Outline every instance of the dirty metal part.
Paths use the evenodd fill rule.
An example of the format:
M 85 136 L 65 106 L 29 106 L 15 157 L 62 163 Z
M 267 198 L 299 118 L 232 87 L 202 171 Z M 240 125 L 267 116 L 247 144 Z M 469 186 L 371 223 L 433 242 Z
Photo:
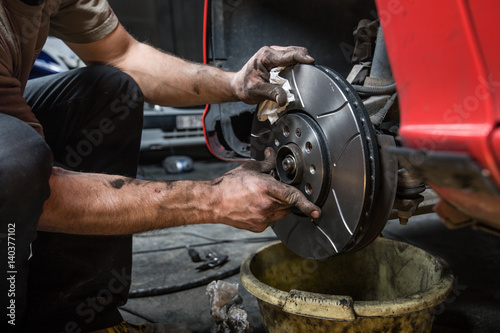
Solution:
M 374 116 L 377 113 L 384 107 L 390 98 L 392 96 L 388 95 L 383 95 L 381 96 L 371 96 L 363 100 L 364 105 L 370 117 Z
M 420 203 L 424 201 L 424 197 L 420 195 L 416 195 L 414 198 L 408 199 L 400 198 L 396 197 L 394 205 L 394 208 L 397 209 L 399 221 L 401 225 L 406 225 L 411 217 L 417 209 Z
M 381 126 L 387 115 L 395 103 L 395 102 L 397 98 L 397 93 L 394 93 L 391 97 L 386 103 L 377 113 L 372 116 L 370 116 L 370 120 L 371 120 L 374 127 L 378 129 Z
M 422 178 L 416 176 L 408 172 L 405 168 L 398 169 L 398 176 L 397 195 L 401 198 L 411 198 L 416 196 L 422 192 L 425 191 L 426 187 Z
M 474 220 L 469 216 L 461 212 L 454 207 L 447 203 L 446 201 L 440 200 L 437 204 L 435 210 L 447 228 L 451 229 L 455 229 L 470 225 L 474 223 Z
M 465 214 L 453 206 L 445 200 L 438 200 L 438 202 L 434 208 L 434 210 L 439 216 L 446 227 L 450 229 L 456 229 L 468 226 L 475 230 L 481 230 L 495 235 L 500 237 L 500 229 L 492 227 L 483 221 L 475 219 L 470 216 Z
M 357 250 L 367 245 L 378 235 L 385 224 L 392 207 L 396 189 L 397 160 L 381 164 L 378 141 L 362 102 L 347 81 L 329 68 L 309 65 L 297 65 L 286 69 L 279 75 L 289 80 L 295 98 L 274 124 L 259 121 L 255 115 L 252 127 L 251 152 L 254 159 L 263 160 L 265 148 L 272 147 L 277 153 L 277 174 L 280 180 L 301 190 L 309 200 L 321 207 L 322 215 L 317 219 L 312 219 L 296 211 L 272 225 L 276 235 L 287 247 L 300 256 L 311 259 L 324 259 L 343 253 Z M 385 145 L 394 145 L 393 137 L 382 136 Z
M 371 64 L 371 62 L 361 62 L 363 63 L 356 64 L 354 65 L 346 79 L 350 84 L 362 84 L 365 80 L 370 70 Z
M 456 229 L 465 227 L 470 226 L 474 230 L 481 230 L 495 235 L 500 237 L 500 230 L 496 228 L 489 225 L 483 221 L 477 220 L 470 216 L 465 214 L 453 206 L 445 200 L 438 200 L 437 204 L 435 205 L 434 210 L 438 215 L 441 219 L 443 223 L 447 228 L 452 229 Z
M 358 23 L 358 27 L 356 29 L 353 33 L 355 41 L 355 45 L 352 57 L 352 63 L 356 64 L 362 62 L 370 60 L 373 56 L 375 42 L 379 28 L 379 21 L 375 20 L 371 21 L 367 19 L 363 19 Z
M 465 152 L 415 150 L 410 148 L 395 147 L 390 150 L 398 156 L 399 162 L 411 173 L 421 178 L 438 193 L 441 199 L 453 204 L 456 209 L 474 220 L 473 226 L 485 226 L 485 230 L 491 229 L 500 232 L 500 222 L 499 218 L 500 206 L 500 190 L 491 178 L 489 172 L 483 168 L 475 159 Z
M 416 214 L 419 207 L 425 199 L 421 193 L 425 191 L 426 187 L 423 179 L 410 173 L 404 168 L 400 168 L 398 171 L 397 192 L 394 205 L 394 208 L 397 212 L 397 216 L 401 225 L 406 225 L 411 217 Z
M 367 76 L 364 81 L 364 86 L 368 86 L 368 87 L 372 86 L 376 87 L 381 86 L 386 86 L 386 85 L 394 83 L 394 80 L 392 79 L 383 79 L 370 76 Z
M 436 187 L 443 187 L 461 190 L 465 190 L 470 193 L 480 193 L 493 196 L 500 196 L 500 191 L 489 176 L 489 173 L 482 168 L 468 153 L 462 152 L 430 151 L 399 147 L 395 147 L 390 150 L 398 156 L 400 164 L 408 170 L 413 175 Z
M 408 217 L 431 213 L 434 211 L 434 207 L 439 201 L 439 196 L 435 191 L 430 188 L 426 188 L 426 189 L 418 195 L 424 198 L 419 202 L 415 209 L 412 210 L 412 214 Z M 407 208 L 412 207 L 411 205 L 402 203 L 401 200 L 411 200 L 409 199 L 403 199 L 396 197 L 393 209 L 390 215 L 389 219 L 396 219 L 400 217 L 400 215 L 404 215 L 407 213 L 402 213 L 399 209 Z M 419 200 L 418 196 L 415 200 Z

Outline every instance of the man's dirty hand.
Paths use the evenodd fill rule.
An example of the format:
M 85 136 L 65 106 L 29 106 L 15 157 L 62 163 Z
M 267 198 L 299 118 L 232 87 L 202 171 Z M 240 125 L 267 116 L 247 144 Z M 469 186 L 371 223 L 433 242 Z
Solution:
M 321 213 L 320 208 L 308 201 L 304 194 L 294 187 L 281 183 L 268 174 L 274 169 L 276 157 L 274 150 L 267 148 L 265 152 L 266 157 L 264 161 L 249 161 L 219 178 L 212 181 L 212 184 L 217 186 L 217 190 L 222 199 L 215 209 L 222 220 L 220 222 L 239 228 L 257 232 L 262 232 L 275 221 L 286 217 L 290 212 L 292 207 L 296 207 L 304 214 L 313 218 L 318 218 Z
M 298 63 L 310 64 L 315 61 L 308 53 L 307 48 L 292 46 L 286 47 L 274 46 L 261 48 L 245 65 L 234 77 L 231 84 L 237 95 L 240 100 L 249 104 L 257 104 L 267 99 L 275 101 L 281 106 L 285 105 L 287 101 L 286 92 L 278 85 L 269 83 L 271 69 L 278 67 L 284 67 L 294 65 Z

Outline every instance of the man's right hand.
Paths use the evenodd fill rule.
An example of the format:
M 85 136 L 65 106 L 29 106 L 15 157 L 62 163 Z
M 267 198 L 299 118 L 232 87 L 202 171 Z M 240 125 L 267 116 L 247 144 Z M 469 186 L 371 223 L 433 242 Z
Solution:
M 292 207 L 296 207 L 306 215 L 317 219 L 320 215 L 320 208 L 308 201 L 298 189 L 275 180 L 268 172 L 274 169 L 276 157 L 274 150 L 267 148 L 265 161 L 250 161 L 212 181 L 195 181 L 189 180 L 170 182 L 156 182 L 105 174 L 72 172 L 54 167 L 50 180 L 51 195 L 45 203 L 42 216 L 39 221 L 38 230 L 52 232 L 93 235 L 123 235 L 182 225 L 209 223 L 223 223 L 231 226 L 256 232 L 262 232 L 275 221 L 283 218 L 289 214 Z
M 238 228 L 245 229 L 256 232 L 262 232 L 275 221 L 286 217 L 290 212 L 292 207 L 297 207 L 302 213 L 313 218 L 318 218 L 321 213 L 320 208 L 308 201 L 304 194 L 294 187 L 281 183 L 268 174 L 275 166 L 276 156 L 274 150 L 268 148 L 265 152 L 266 157 L 264 161 L 249 161 L 211 182 L 221 200 L 216 203 L 215 212 L 219 222 Z

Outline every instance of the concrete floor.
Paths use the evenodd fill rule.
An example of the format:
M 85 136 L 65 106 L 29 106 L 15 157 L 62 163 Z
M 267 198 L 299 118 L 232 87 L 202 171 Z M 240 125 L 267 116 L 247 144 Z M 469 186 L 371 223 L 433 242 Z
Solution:
M 209 300 L 205 293 L 207 281 L 222 279 L 239 285 L 240 294 L 244 300 L 243 305 L 249 316 L 251 332 L 265 332 L 255 298 L 242 288 L 237 270 L 243 259 L 260 247 L 271 242 L 274 235 L 270 228 L 260 235 L 220 225 L 199 225 L 173 228 L 134 236 L 133 290 L 145 291 L 170 292 L 162 295 L 133 298 L 122 309 L 125 319 L 133 323 L 154 322 L 185 323 L 195 332 L 210 332 L 213 320 L 209 312 Z M 500 332 L 500 238 L 468 228 L 453 230 L 445 228 L 434 213 L 412 218 L 407 226 L 402 226 L 396 221 L 389 221 L 383 233 L 384 237 L 406 241 L 444 258 L 451 266 L 457 278 L 457 283 L 450 297 L 438 309 L 432 332 L 437 333 L 460 332 Z M 212 179 L 239 165 L 211 160 L 197 161 L 193 172 L 177 175 L 168 175 L 159 165 L 142 165 L 138 174 L 143 178 L 159 180 L 178 179 Z M 198 264 L 190 261 L 185 245 L 197 246 L 204 243 L 211 244 L 195 248 L 202 254 L 209 249 L 229 256 L 229 262 L 219 269 L 199 272 L 195 268 Z M 178 291 L 187 284 L 193 285 L 190 289 Z

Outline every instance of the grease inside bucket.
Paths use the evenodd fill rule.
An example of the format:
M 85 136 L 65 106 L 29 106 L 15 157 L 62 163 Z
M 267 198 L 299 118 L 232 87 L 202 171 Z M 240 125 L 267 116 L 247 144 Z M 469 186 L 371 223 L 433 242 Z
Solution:
M 453 283 L 453 275 L 447 264 L 443 260 L 407 243 L 380 238 L 369 246 L 355 253 L 341 255 L 324 261 L 307 260 L 292 253 L 281 243 L 272 244 L 259 250 L 247 258 L 242 265 L 241 276 L 243 286 L 258 299 L 264 325 L 269 332 L 430 332 L 434 314 L 433 308 L 443 301 L 452 289 Z

